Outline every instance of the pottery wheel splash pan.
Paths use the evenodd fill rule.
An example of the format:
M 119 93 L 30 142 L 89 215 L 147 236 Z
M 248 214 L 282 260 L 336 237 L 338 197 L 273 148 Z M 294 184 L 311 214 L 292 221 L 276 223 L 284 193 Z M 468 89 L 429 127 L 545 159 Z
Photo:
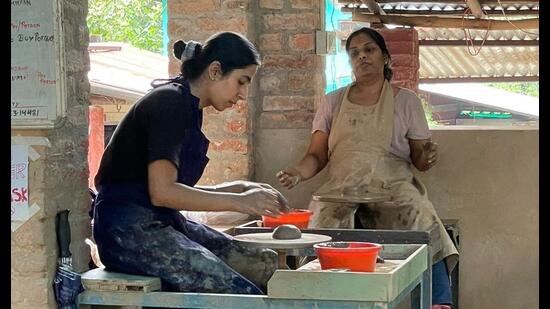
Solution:
M 329 236 L 317 234 L 303 233 L 301 238 L 297 239 L 275 239 L 272 237 L 272 233 L 252 233 L 250 234 L 243 234 L 234 236 L 234 240 L 244 246 L 261 248 L 282 249 L 295 249 L 312 247 L 315 244 L 330 241 L 333 239 Z

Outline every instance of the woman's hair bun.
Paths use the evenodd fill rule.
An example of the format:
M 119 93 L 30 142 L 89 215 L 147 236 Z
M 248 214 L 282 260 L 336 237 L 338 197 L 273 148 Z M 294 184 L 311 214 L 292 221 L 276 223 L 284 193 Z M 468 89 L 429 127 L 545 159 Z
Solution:
M 185 51 L 186 43 L 181 40 L 179 40 L 175 42 L 173 48 L 173 54 L 177 59 L 181 59 L 181 57 L 184 51 Z

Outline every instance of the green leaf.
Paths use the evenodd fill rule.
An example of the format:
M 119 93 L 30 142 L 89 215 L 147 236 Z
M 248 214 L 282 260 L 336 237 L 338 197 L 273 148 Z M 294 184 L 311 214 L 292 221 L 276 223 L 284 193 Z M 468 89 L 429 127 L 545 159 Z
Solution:
M 89 0 L 89 9 L 87 21 L 90 34 L 102 36 L 104 41 L 111 41 L 128 43 L 136 47 L 158 53 L 162 52 L 163 33 L 162 32 L 162 1 L 150 0 Z

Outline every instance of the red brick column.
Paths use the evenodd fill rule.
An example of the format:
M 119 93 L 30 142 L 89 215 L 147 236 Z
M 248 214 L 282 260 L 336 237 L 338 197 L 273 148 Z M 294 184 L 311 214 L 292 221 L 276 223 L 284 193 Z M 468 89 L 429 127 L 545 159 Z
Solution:
M 377 29 L 383 36 L 385 40 L 392 59 L 393 78 L 392 83 L 412 90 L 418 93 L 419 73 L 419 48 L 418 33 L 414 28 L 401 29 Z
M 316 98 L 323 94 L 323 60 L 321 56 L 315 55 L 315 32 L 321 25 L 319 1 L 307 0 L 259 0 L 259 46 L 263 59 L 263 65 L 259 75 L 260 84 L 258 98 L 261 103 L 261 109 L 259 113 L 259 122 L 256 128 L 260 130 L 267 129 L 290 129 L 309 128 L 313 119 Z
M 223 112 L 218 112 L 211 108 L 206 108 L 204 112 L 203 131 L 211 142 L 208 154 L 210 161 L 199 183 L 204 184 L 213 184 L 231 180 L 249 178 L 252 172 L 251 122 L 249 120 L 252 114 L 250 106 L 256 104 L 254 84 L 250 90 L 247 104 L 241 104 Z M 236 0 L 168 0 L 168 34 L 170 39 L 169 48 L 169 71 L 172 76 L 180 72 L 181 63 L 172 56 L 172 47 L 174 42 L 181 39 L 185 41 L 192 40 L 203 42 L 213 34 L 222 31 L 233 31 L 243 34 L 255 44 L 255 34 L 253 30 L 255 18 L 252 11 L 255 6 L 254 1 Z
M 89 106 L 89 134 L 88 141 L 89 145 L 88 152 L 89 177 L 88 181 L 91 188 L 95 188 L 94 183 L 94 178 L 98 170 L 100 162 L 104 149 L 104 113 L 102 107 L 93 106 Z

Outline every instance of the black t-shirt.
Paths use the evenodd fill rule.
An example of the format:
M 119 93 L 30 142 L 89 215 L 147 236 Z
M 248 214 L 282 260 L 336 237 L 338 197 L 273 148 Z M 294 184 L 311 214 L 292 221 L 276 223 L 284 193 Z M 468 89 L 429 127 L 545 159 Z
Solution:
M 174 82 L 154 89 L 139 100 L 135 104 L 121 120 L 105 150 L 95 180 L 95 186 L 107 184 L 147 184 L 148 173 L 147 168 L 149 163 L 156 160 L 167 159 L 179 168 L 179 158 L 185 136 L 189 130 L 196 130 L 202 114 L 198 109 L 199 99 L 191 94 L 187 82 L 179 83 Z

